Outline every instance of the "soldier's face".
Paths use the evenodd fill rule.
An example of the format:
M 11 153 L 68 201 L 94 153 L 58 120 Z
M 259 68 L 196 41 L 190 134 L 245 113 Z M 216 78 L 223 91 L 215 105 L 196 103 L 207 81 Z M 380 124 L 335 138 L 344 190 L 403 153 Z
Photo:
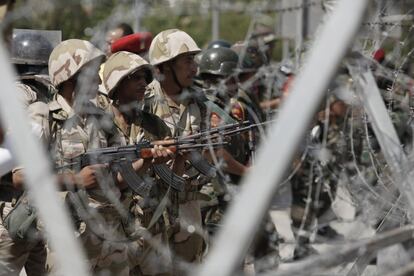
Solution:
M 95 60 L 90 62 L 83 67 L 76 75 L 76 82 L 75 95 L 87 99 L 91 99 L 96 96 L 98 91 L 98 87 L 101 82 L 99 75 L 99 68 L 102 62 L 99 58 Z
M 119 28 L 115 28 L 117 29 L 110 30 L 107 34 L 105 40 L 107 44 L 106 52 L 107 56 L 111 55 L 111 46 L 113 42 L 117 40 L 123 36 L 123 30 Z
M 195 76 L 197 72 L 197 65 L 195 61 L 194 60 L 194 54 L 183 54 L 179 56 L 178 56 L 173 63 L 173 69 L 181 86 L 185 88 L 191 86 L 193 83 L 193 79 Z
M 237 93 L 238 88 L 237 79 L 234 77 L 232 76 L 228 78 L 225 83 L 227 88 L 227 92 L 229 97 L 234 97 Z
M 144 97 L 145 91 L 148 84 L 146 80 L 146 72 L 143 68 L 139 70 L 134 72 L 123 79 L 120 84 L 116 95 L 118 100 L 123 103 L 130 103 L 136 101 L 142 101 Z

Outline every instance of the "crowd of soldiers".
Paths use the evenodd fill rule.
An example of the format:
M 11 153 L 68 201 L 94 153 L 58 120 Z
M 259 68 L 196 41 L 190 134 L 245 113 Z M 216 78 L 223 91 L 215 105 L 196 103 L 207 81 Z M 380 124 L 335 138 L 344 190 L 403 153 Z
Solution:
M 33 132 L 48 150 L 58 181 L 59 195 L 70 210 L 77 237 L 82 243 L 91 273 L 95 275 L 186 275 L 206 257 L 229 204 L 238 190 L 242 178 L 254 164 L 256 149 L 265 138 L 266 126 L 288 94 L 294 75 L 293 67 L 289 63 L 277 64 L 271 61 L 275 38 L 272 29 L 264 24 L 258 24 L 248 40 L 232 44 L 223 40 L 213 41 L 203 51 L 189 34 L 179 29 L 164 30 L 154 37 L 149 33 L 134 33 L 124 23 L 107 33 L 107 48 L 102 50 L 87 40 L 71 39 L 59 42 L 36 30 L 15 31 L 11 43 L 11 60 L 18 74 L 17 94 L 26 108 Z M 338 238 L 339 234 L 324 221 L 334 213 L 331 208 L 340 187 L 343 193 L 355 195 L 355 202 L 380 197 L 389 184 L 380 177 L 384 162 L 364 116 L 355 109 L 350 94 L 353 79 L 345 64 L 329 91 L 326 101 L 316 115 L 302 148 L 298 149 L 292 168 L 258 230 L 248 256 L 239 269 L 247 272 L 249 265 L 256 273 L 276 268 L 281 258 L 287 260 L 298 259 L 314 253 L 309 242 L 317 237 Z M 36 212 L 24 190 L 24 168 L 16 167 L 1 179 L 0 191 L 0 275 L 18 275 L 24 266 L 27 275 L 58 274 L 58 269 L 54 263 L 53 248 L 49 247 Z M 411 122 L 401 115 L 408 114 L 409 105 L 392 100 L 392 109 L 400 137 L 409 143 L 411 134 L 405 126 Z M 120 158 L 102 162 L 99 154 L 107 154 L 108 150 L 117 152 L 135 145 L 144 145 L 141 152 L 135 151 L 135 158 Z M 186 147 L 186 137 L 202 137 L 195 145 Z M 375 55 L 371 62 L 381 66 L 381 58 Z M 372 190 L 371 196 L 363 197 L 362 190 Z M 80 159 L 90 152 L 89 160 Z M 149 184 L 148 192 L 141 188 Z M 351 182 L 361 185 L 349 187 Z M 362 171 L 358 166 L 370 168 Z M 390 87 L 386 82 L 384 92 Z
M 234 131 L 241 127 L 264 122 L 265 117 L 257 97 L 257 81 L 252 79 L 259 68 L 265 64 L 267 58 L 257 45 L 241 42 L 231 47 L 222 41 L 215 42 L 205 51 L 201 50 L 191 36 L 178 29 L 165 30 L 154 37 L 142 33 L 125 35 L 122 24 L 108 33 L 108 48 L 106 54 L 88 41 L 73 38 L 55 44 L 57 35 L 34 30 L 15 30 L 11 41 L 11 57 L 20 78 L 16 84 L 19 98 L 25 105 L 33 131 L 48 150 L 57 176 L 61 196 L 71 211 L 77 235 L 84 247 L 91 272 L 97 275 L 107 272 L 111 275 L 183 275 L 203 259 L 229 200 L 228 183 L 237 184 L 252 164 L 255 147 L 259 140 L 260 132 L 254 128 L 227 137 L 209 136 L 210 141 L 196 143 L 196 148 L 188 147 L 170 146 L 169 141 L 176 141 L 204 131 L 213 130 L 231 124 Z M 15 167 L 10 174 L 2 178 L 2 192 L 1 259 L 6 273 L 19 273 L 24 266 L 28 275 L 40 275 L 47 272 L 56 273 L 53 261 L 53 252 L 47 245 L 35 210 L 24 191 L 24 167 Z M 150 142 L 146 157 L 139 156 L 125 163 L 115 159 L 107 163 L 91 160 L 75 163 L 83 154 L 100 149 L 115 149 Z M 273 250 L 273 264 L 277 263 L 277 237 L 266 234 L 275 230 L 267 227 L 257 240 L 253 256 L 265 256 Z M 149 193 L 140 192 L 144 183 L 151 183 Z M 30 215 L 20 213 L 21 209 L 30 209 Z M 174 182 L 183 183 L 181 190 L 175 187 Z M 125 36 L 117 40 L 112 38 L 120 33 Z M 200 55 L 197 65 L 195 55 Z M 129 175 L 131 167 L 134 176 Z

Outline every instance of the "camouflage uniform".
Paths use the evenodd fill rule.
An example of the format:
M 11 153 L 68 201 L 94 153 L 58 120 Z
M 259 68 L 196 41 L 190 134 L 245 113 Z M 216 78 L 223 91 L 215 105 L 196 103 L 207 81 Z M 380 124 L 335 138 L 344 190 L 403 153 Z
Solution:
M 47 69 L 47 61 L 52 49 L 51 43 L 34 29 L 25 33 L 18 33 L 13 37 L 12 46 L 12 56 L 11 60 L 18 70 L 20 75 L 19 80 L 16 84 L 18 98 L 22 102 L 26 109 L 31 124 L 32 130 L 36 136 L 44 142 L 48 140 L 47 134 L 49 125 L 47 123 L 48 111 L 47 103 L 53 90 L 48 76 L 41 73 Z M 22 239 L 13 239 L 4 225 L 3 221 L 13 209 L 16 204 L 18 199 L 23 200 L 27 200 L 25 195 L 22 199 L 23 191 L 20 191 L 13 187 L 12 182 L 12 175 L 10 174 L 1 180 L 0 191 L 0 214 L 2 221 L 0 225 L 0 261 L 2 264 L 2 269 L 0 269 L 0 275 L 18 275 L 24 266 L 27 274 L 28 275 L 46 275 L 46 249 L 45 242 L 39 238 L 33 239 L 28 238 Z M 21 167 L 15 167 L 12 172 L 14 173 L 22 169 Z
M 0 275 L 18 275 L 24 266 L 27 275 L 46 275 L 46 248 L 44 240 L 15 240 L 10 236 L 8 231 L 3 224 L 3 221 L 14 207 L 18 199 L 22 196 L 22 192 L 13 187 L 12 182 L 12 174 L 10 173 L 1 179 L 0 184 L 0 214 L 2 222 L 0 225 L 0 261 L 2 264 L 0 270 Z M 28 111 L 31 119 L 32 128 L 39 139 L 45 140 L 44 132 L 39 122 L 39 118 L 47 118 L 47 105 L 42 103 L 32 103 Z M 20 170 L 20 167 L 17 167 L 12 170 L 15 171 Z M 45 124 L 46 130 L 49 125 Z
M 105 169 L 98 174 L 100 187 L 85 190 L 81 189 L 75 193 L 70 192 L 66 196 L 75 212 L 75 218 L 82 220 L 87 226 L 79 228 L 81 241 L 87 254 L 91 271 L 97 274 L 106 272 L 112 275 L 129 275 L 128 255 L 130 254 L 130 245 L 127 240 L 121 215 L 116 209 L 110 196 L 118 203 L 124 200 L 125 195 L 114 185 L 113 179 Z M 122 145 L 122 139 L 115 127 L 112 120 L 103 110 L 90 101 L 82 104 L 82 116 L 78 115 L 59 93 L 49 105 L 50 112 L 52 152 L 54 153 L 55 165 L 60 166 L 69 165 L 71 159 L 91 149 Z M 53 50 L 49 62 L 49 71 L 52 82 L 56 87 L 73 77 L 83 66 L 104 56 L 105 55 L 87 41 L 73 39 L 62 42 Z M 71 203 L 71 198 L 82 200 L 85 205 L 82 213 L 79 203 Z M 72 171 L 71 166 L 62 171 Z M 89 216 L 89 212 L 94 212 L 94 217 Z
M 239 85 L 238 94 L 231 99 L 231 110 L 232 116 L 240 121 L 248 120 L 251 124 L 263 122 L 265 117 L 260 106 L 258 95 L 259 88 L 259 84 L 258 80 L 255 80 L 257 71 L 265 63 L 266 58 L 255 43 L 252 41 L 248 43 L 242 42 L 238 42 L 231 47 L 239 56 L 239 58 L 243 57 L 243 59 L 239 61 L 239 78 L 244 82 Z M 257 129 L 249 132 L 246 136 L 246 144 L 251 156 L 254 154 L 255 148 L 259 141 L 260 133 Z M 248 82 L 252 82 L 249 87 L 243 88 L 242 86 L 247 84 Z M 244 75 L 248 76 L 246 80 L 241 79 Z
M 4 226 L 3 221 L 0 225 L 0 261 L 3 265 L 0 271 L 0 275 L 18 275 L 24 266 L 28 275 L 42 275 L 46 274 L 46 248 L 43 240 L 13 240 Z M 16 204 L 17 200 L 21 197 L 23 192 L 14 188 L 12 184 L 12 173 L 2 178 L 0 184 L 0 215 L 2 221 L 6 217 Z M 31 103 L 27 110 L 33 130 L 36 136 L 44 142 L 46 138 L 42 126 L 43 122 L 40 118 L 47 118 L 48 112 L 47 105 L 41 102 Z M 16 167 L 13 171 L 18 171 L 22 167 Z M 22 88 L 31 89 L 22 85 L 18 89 Z M 43 124 L 47 131 L 48 124 Z
M 301 258 L 313 252 L 313 249 L 306 244 L 309 242 L 309 236 L 306 232 L 311 230 L 322 216 L 330 209 L 335 198 L 339 183 L 343 182 L 344 172 L 348 172 L 351 163 L 352 157 L 349 138 L 347 130 L 348 124 L 351 118 L 345 117 L 346 107 L 343 103 L 335 98 L 330 97 L 328 102 L 330 110 L 329 115 L 329 122 L 326 123 L 325 112 L 319 112 L 319 122 L 314 125 L 306 145 L 308 152 L 305 158 L 297 172 L 292 179 L 292 190 L 293 198 L 291 214 L 294 226 L 299 227 L 302 223 L 304 232 L 298 234 L 298 241 L 300 245 L 296 247 L 295 254 L 295 258 Z M 327 225 L 317 227 L 317 234 L 324 235 L 337 235 L 337 233 Z M 344 114 L 337 114 L 333 111 L 333 107 L 338 104 L 343 105 L 344 109 Z M 361 138 L 354 139 L 361 133 L 357 133 L 353 139 L 354 147 L 358 148 L 358 140 Z M 305 218 L 305 209 L 309 209 Z M 329 129 L 324 131 L 325 127 Z
M 143 198 L 138 195 L 132 195 L 133 199 L 131 208 L 132 214 L 136 219 L 134 224 L 145 227 L 152 234 L 151 241 L 138 241 L 140 247 L 142 247 L 142 252 L 139 257 L 133 256 L 130 261 L 132 267 L 138 266 L 135 270 L 136 275 L 168 275 L 171 268 L 171 262 L 168 251 L 168 237 L 169 229 L 168 227 L 171 223 L 166 216 L 164 211 L 158 221 L 150 226 L 150 222 L 154 218 L 156 209 L 162 199 L 163 193 L 159 192 L 163 187 L 161 180 L 156 179 L 157 188 L 153 189 L 149 198 Z M 122 139 L 129 145 L 145 141 L 159 140 L 169 136 L 170 131 L 163 121 L 154 115 L 141 110 L 137 103 L 133 111 L 134 117 L 128 126 L 115 115 L 114 121 L 119 131 L 122 135 Z M 161 242 L 161 248 L 153 248 L 151 244 L 154 242 Z M 150 168 L 147 174 L 154 178 L 156 177 Z
M 154 81 L 149 87 L 149 91 L 145 100 L 145 110 L 158 116 L 170 127 L 173 137 L 192 134 L 199 131 L 204 128 L 205 118 L 205 106 L 192 96 L 202 94 L 193 87 L 182 88 L 180 96 L 179 103 L 177 103 L 167 96 L 159 83 Z M 201 213 L 199 203 L 200 194 L 197 180 L 187 181 L 184 193 L 171 191 L 170 195 L 173 217 L 178 215 L 178 219 L 180 226 L 179 232 L 173 235 L 171 242 L 172 249 L 175 254 L 175 261 L 183 260 L 187 262 L 198 262 L 201 258 L 203 243 L 203 237 L 190 229 L 201 230 Z M 149 57 L 151 65 L 158 66 L 173 59 L 182 54 L 195 54 L 200 52 L 200 50 L 192 38 L 184 32 L 176 29 L 163 31 L 154 38 L 149 51 Z M 174 268 L 179 270 L 178 262 Z
M 115 125 L 121 134 L 125 144 L 131 145 L 144 141 L 148 141 L 159 140 L 171 135 L 170 130 L 160 118 L 150 113 L 141 110 L 138 101 L 130 103 L 128 106 L 119 106 L 117 102 L 116 93 L 116 89 L 120 82 L 130 74 L 140 70 L 146 70 L 152 77 L 146 80 L 148 84 L 153 78 L 148 63 L 136 54 L 121 51 L 112 55 L 107 61 L 103 75 L 104 84 L 110 98 L 114 100 L 112 108 L 115 115 L 114 118 Z M 149 198 L 142 198 L 138 195 L 134 195 L 134 215 L 136 218 L 135 224 L 144 226 L 152 235 L 151 241 L 138 241 L 143 252 L 139 258 L 130 259 L 131 267 L 138 266 L 133 270 L 134 275 L 168 275 L 171 270 L 171 260 L 166 253 L 168 249 L 168 230 L 169 221 L 165 221 L 166 212 L 150 227 L 150 223 L 154 216 L 155 211 L 161 200 L 163 195 L 159 190 L 163 185 L 158 178 L 156 184 L 157 186 L 153 189 Z M 163 252 L 158 249 L 151 246 L 154 241 L 161 242 Z M 124 121 L 119 110 L 127 109 Z M 155 178 L 154 174 L 150 168 L 147 173 Z
M 230 77 L 236 72 L 239 58 L 236 52 L 228 48 L 222 47 L 214 47 L 203 52 L 199 64 L 199 75 L 205 82 L 203 91 L 206 97 L 204 102 L 207 107 L 207 116 L 210 120 L 210 127 L 217 127 L 223 124 L 237 123 L 236 119 L 232 116 L 230 103 L 230 99 L 233 92 L 228 90 L 230 89 L 224 81 L 231 81 Z M 226 146 L 226 150 L 231 153 L 235 160 L 243 164 L 247 164 L 248 156 L 244 146 L 244 140 L 241 135 L 231 137 L 230 143 Z M 241 176 L 229 174 L 233 183 L 238 184 L 241 178 Z
M 151 86 L 150 90 L 145 101 L 145 109 L 163 119 L 170 128 L 172 133 L 173 137 L 187 135 L 198 132 L 202 129 L 204 122 L 202 118 L 202 111 L 197 103 L 193 100 L 188 100 L 178 106 L 166 95 L 162 91 L 158 83 L 154 82 Z M 178 213 L 172 216 L 178 216 L 182 222 L 181 230 L 173 236 L 172 245 L 175 252 L 177 254 L 185 260 L 191 262 L 201 257 L 202 243 L 202 238 L 195 234 L 188 232 L 183 226 L 191 223 L 201 228 L 201 217 L 200 208 L 198 200 L 199 196 L 197 182 L 193 181 L 188 181 L 186 187 L 186 191 L 181 193 L 170 191 L 173 208 L 175 209 L 174 205 L 178 205 Z M 176 213 L 177 211 L 174 210 L 171 212 Z M 193 91 L 188 93 L 195 93 Z

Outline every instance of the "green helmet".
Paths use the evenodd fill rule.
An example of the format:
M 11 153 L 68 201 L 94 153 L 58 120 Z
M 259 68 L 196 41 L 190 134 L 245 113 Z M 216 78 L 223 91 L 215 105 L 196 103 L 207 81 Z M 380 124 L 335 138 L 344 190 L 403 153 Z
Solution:
M 256 22 L 251 38 L 253 39 L 257 39 L 265 44 L 269 43 L 274 42 L 277 38 L 274 31 L 275 20 L 271 17 L 266 15 L 261 15 Z
M 253 40 L 248 43 L 244 42 L 237 42 L 230 48 L 235 51 L 242 60 L 239 60 L 239 70 L 241 73 L 254 72 L 258 70 L 261 66 L 265 64 L 266 60 L 266 57 L 263 52 L 259 49 L 258 45 Z
M 209 43 L 208 47 L 207 48 L 207 49 L 223 47 L 225 48 L 229 48 L 231 47 L 231 43 L 225 40 L 218 39 L 220 40 L 215 40 Z
M 70 39 L 62 42 L 54 48 L 49 58 L 49 74 L 52 84 L 56 87 L 62 83 L 68 80 L 72 77 L 84 66 L 90 62 L 94 60 L 99 58 L 103 59 L 105 56 L 105 54 L 94 46 L 93 44 L 85 40 L 74 39 Z
M 103 82 L 108 93 L 108 97 L 113 99 L 116 88 L 122 80 L 127 76 L 141 69 L 145 69 L 147 74 L 146 81 L 148 85 L 153 79 L 152 66 L 146 61 L 138 55 L 133 53 L 124 51 L 120 51 L 110 56 L 110 58 L 106 61 L 103 73 Z
M 50 54 L 56 45 L 61 42 L 61 31 L 48 31 L 42 30 L 20 29 L 14 29 L 13 31 L 11 53 L 11 62 L 16 65 L 19 75 L 47 74 L 47 67 Z
M 199 73 L 202 78 L 204 74 L 209 74 L 221 76 L 226 77 L 232 74 L 236 70 L 238 62 L 238 57 L 237 53 L 229 48 L 220 47 L 218 48 L 214 48 L 208 49 L 203 52 L 199 66 Z

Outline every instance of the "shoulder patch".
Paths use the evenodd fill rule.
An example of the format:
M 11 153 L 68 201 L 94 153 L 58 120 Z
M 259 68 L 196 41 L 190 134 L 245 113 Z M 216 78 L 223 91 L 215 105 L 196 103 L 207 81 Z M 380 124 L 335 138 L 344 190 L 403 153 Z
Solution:
M 58 103 L 58 102 L 54 100 L 55 101 L 52 101 L 48 103 L 49 109 L 49 111 L 53 112 L 56 111 L 63 109 L 62 108 Z
M 239 121 L 245 121 L 245 112 L 243 106 L 238 102 L 237 102 L 233 104 L 231 108 L 231 113 L 232 117 Z
M 58 103 L 57 101 L 52 101 L 47 104 L 49 109 L 50 114 L 52 119 L 62 121 L 66 120 L 68 117 L 68 115 Z
M 110 111 L 110 107 L 111 103 L 109 98 L 106 94 L 100 93 L 98 93 L 97 100 L 97 106 L 102 109 L 106 111 Z
M 210 126 L 213 128 L 219 127 L 223 122 L 223 121 L 219 114 L 215 113 L 216 112 L 211 112 L 210 117 Z

